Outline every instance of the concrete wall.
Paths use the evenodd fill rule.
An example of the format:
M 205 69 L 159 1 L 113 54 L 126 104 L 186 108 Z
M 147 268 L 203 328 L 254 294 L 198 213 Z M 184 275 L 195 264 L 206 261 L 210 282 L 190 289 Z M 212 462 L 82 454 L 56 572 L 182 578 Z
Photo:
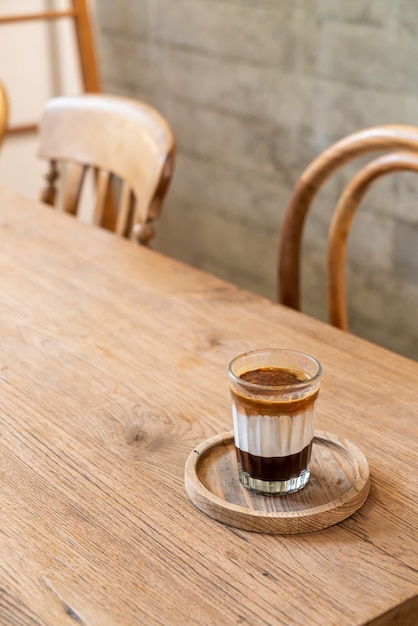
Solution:
M 175 130 L 178 143 L 177 169 L 154 247 L 221 276 L 275 300 L 278 238 L 283 211 L 293 185 L 306 165 L 334 140 L 363 127 L 391 123 L 418 124 L 418 4 L 413 0 L 355 0 L 346 3 L 328 0 L 97 0 L 100 52 L 105 89 L 134 96 L 156 105 L 166 116 Z M 381 181 L 362 206 L 350 239 L 349 262 L 349 298 L 351 331 L 418 359 L 418 176 L 403 173 Z M 329 218 L 348 172 L 344 172 L 326 187 L 313 207 L 306 235 L 306 256 L 304 280 L 304 311 L 320 317 L 325 317 L 323 256 Z

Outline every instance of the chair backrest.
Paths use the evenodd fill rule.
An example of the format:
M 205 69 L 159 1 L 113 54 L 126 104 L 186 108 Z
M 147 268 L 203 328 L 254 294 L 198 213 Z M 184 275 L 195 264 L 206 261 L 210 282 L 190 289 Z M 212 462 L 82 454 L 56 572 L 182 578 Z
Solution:
M 2 143 L 3 139 L 6 132 L 7 128 L 9 113 L 8 99 L 6 91 L 4 85 L 0 80 L 0 146 Z
M 55 205 L 57 198 L 57 182 L 61 187 L 64 211 L 78 215 L 81 194 L 88 169 L 93 170 L 95 176 L 96 196 L 92 222 L 113 230 L 118 234 L 135 240 L 146 245 L 154 233 L 153 223 L 158 215 L 173 172 L 175 148 L 173 133 L 169 125 L 162 115 L 152 107 L 134 99 L 104 94 L 86 94 L 77 96 L 53 98 L 47 102 L 40 124 L 38 157 L 50 161 L 50 172 L 46 175 L 47 185 L 40 196 L 43 201 Z M 60 177 L 59 166 L 62 162 L 67 165 L 66 175 Z
M 331 223 L 328 240 L 327 281 L 328 316 L 330 324 L 348 331 L 345 280 L 345 260 L 348 234 L 356 211 L 363 197 L 374 181 L 380 177 L 394 171 L 406 170 L 418 172 L 418 127 L 404 126 L 399 125 L 374 127 L 354 133 L 335 143 L 314 160 L 302 174 L 295 186 L 285 212 L 281 231 L 279 257 L 279 302 L 298 310 L 301 306 L 300 289 L 300 276 L 302 237 L 306 217 L 313 201 L 320 188 L 333 173 L 349 161 L 368 153 L 385 151 L 385 154 L 374 159 L 360 170 L 347 186 L 340 198 Z

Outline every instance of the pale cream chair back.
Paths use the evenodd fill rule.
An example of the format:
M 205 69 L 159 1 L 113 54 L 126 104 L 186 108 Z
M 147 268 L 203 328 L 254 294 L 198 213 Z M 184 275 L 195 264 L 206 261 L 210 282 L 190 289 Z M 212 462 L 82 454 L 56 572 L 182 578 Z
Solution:
M 300 277 L 302 238 L 303 229 L 309 209 L 320 188 L 329 177 L 347 162 L 367 153 L 385 151 L 385 155 L 375 158 L 360 170 L 347 186 L 341 196 L 333 216 L 329 233 L 327 263 L 327 290 L 328 320 L 333 325 L 348 331 L 345 272 L 345 265 L 347 242 L 349 231 L 357 209 L 367 191 L 378 178 L 389 173 L 402 170 L 418 172 L 418 127 L 408 126 L 383 126 L 370 128 L 352 134 L 335 143 L 314 160 L 304 171 L 296 184 L 285 212 L 281 233 L 279 257 L 279 302 L 298 310 L 301 308 L 300 287 Z
M 6 91 L 4 84 L 0 80 L 0 145 L 2 144 L 4 136 L 6 132 L 8 123 L 9 111 L 8 99 Z
M 163 200 L 173 173 L 175 149 L 174 136 L 169 124 L 159 112 L 149 105 L 134 99 L 104 94 L 86 94 L 78 96 L 53 98 L 47 102 L 40 124 L 38 157 L 49 161 L 50 169 L 46 176 L 47 184 L 41 194 L 41 199 L 52 206 L 56 203 L 60 186 L 62 201 L 64 210 L 75 215 L 79 213 L 80 199 L 87 172 L 92 169 L 95 179 L 95 201 L 91 221 L 142 244 L 147 244 L 154 235 L 154 222 L 160 212 Z M 60 176 L 60 166 L 64 162 L 67 166 L 64 176 Z

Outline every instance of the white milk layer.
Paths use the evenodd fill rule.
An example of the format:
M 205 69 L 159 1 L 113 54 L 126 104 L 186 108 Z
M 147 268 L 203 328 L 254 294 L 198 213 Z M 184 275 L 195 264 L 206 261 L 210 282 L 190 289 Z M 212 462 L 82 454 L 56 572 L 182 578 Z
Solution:
M 233 415 L 235 446 L 241 450 L 257 456 L 266 457 L 280 457 L 298 453 L 311 443 L 314 433 L 315 408 L 313 404 L 305 410 L 292 416 L 286 415 L 273 416 L 269 415 L 248 415 L 238 410 L 234 403 L 232 409 Z

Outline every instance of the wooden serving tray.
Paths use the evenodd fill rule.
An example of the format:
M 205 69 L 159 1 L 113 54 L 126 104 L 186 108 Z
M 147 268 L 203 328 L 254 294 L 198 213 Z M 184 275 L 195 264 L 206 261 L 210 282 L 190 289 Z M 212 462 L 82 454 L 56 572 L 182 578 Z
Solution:
M 203 442 L 192 451 L 187 460 L 185 468 L 185 485 L 188 496 L 196 507 L 209 516 L 223 523 L 246 530 L 265 533 L 294 534 L 314 531 L 331 526 L 347 518 L 360 508 L 367 498 L 370 487 L 368 462 L 361 452 L 353 443 L 326 432 L 316 431 L 312 451 L 310 481 L 301 491 L 287 495 L 262 495 L 251 492 L 239 482 L 236 456 L 232 431 L 217 435 Z

